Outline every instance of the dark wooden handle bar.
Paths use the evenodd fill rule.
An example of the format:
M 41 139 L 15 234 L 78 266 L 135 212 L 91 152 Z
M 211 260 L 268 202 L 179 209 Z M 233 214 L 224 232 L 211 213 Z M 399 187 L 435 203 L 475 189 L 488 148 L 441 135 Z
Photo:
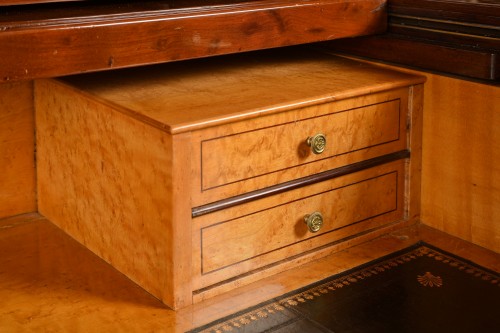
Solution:
M 196 217 L 232 207 L 252 201 L 310 185 L 343 176 L 352 173 L 364 170 L 387 163 L 410 157 L 410 151 L 406 150 L 388 154 L 334 169 L 326 171 L 310 176 L 305 177 L 279 184 L 260 190 L 253 191 L 248 193 L 201 206 L 196 207 L 192 209 L 192 217 Z
M 385 0 L 311 0 L 209 1 L 172 1 L 109 2 L 105 5 L 100 2 L 73 2 L 62 4 L 29 5 L 6 7 L 0 7 L 0 82 L 47 77 L 157 63 L 291 45 L 330 40 L 344 37 L 365 35 L 386 31 Z

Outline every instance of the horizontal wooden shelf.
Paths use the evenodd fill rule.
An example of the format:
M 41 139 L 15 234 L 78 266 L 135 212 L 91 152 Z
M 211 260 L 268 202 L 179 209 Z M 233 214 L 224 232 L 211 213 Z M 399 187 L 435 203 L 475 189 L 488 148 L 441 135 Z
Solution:
M 498 25 L 499 4 L 498 0 L 388 0 L 388 11 L 391 13 L 398 13 L 404 15 L 432 18 L 443 20 L 457 21 L 473 23 L 478 23 L 488 25 Z
M 365 35 L 386 31 L 385 0 L 301 0 L 293 2 L 286 0 L 232 1 L 222 0 L 169 1 L 110 1 L 100 2 L 88 1 L 3 7 L 0 19 L 0 82 L 47 77 L 157 63 L 322 41 L 344 37 Z
M 463 0 L 389 0 L 388 5 L 388 32 L 382 35 L 327 42 L 327 47 L 339 52 L 380 60 L 402 65 L 475 79 L 494 81 L 500 80 L 500 66 L 499 62 L 500 48 L 500 3 L 495 0 L 480 0 L 474 3 Z
M 364 57 L 416 68 L 477 79 L 496 81 L 500 78 L 500 73 L 498 61 L 498 52 L 492 52 L 481 50 L 471 50 L 467 48 L 458 48 L 432 42 L 415 40 L 392 35 L 381 35 L 383 36 L 363 37 L 340 41 L 331 43 L 327 47 L 337 52 Z

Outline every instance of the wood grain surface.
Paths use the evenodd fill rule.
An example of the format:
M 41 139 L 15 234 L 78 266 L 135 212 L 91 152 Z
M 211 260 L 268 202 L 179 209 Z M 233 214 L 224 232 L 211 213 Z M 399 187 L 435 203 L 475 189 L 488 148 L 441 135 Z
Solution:
M 0 84 L 0 218 L 36 211 L 35 178 L 35 132 L 33 104 L 33 82 L 21 82 L 23 83 Z
M 166 308 L 156 299 L 62 232 L 45 218 L 34 214 L 0 220 L 0 305 L 0 328 L 3 332 L 80 331 L 116 332 L 121 331 L 182 333 L 217 319 L 344 271 L 404 248 L 422 240 L 493 270 L 500 271 L 500 259 L 498 254 L 425 226 L 415 226 L 397 231 L 337 252 L 318 260 L 276 274 L 177 311 Z
M 382 226 L 402 221 L 404 213 L 404 177 L 405 161 L 401 160 L 381 166 L 341 177 L 227 209 L 193 219 L 193 287 L 200 290 L 201 295 L 208 294 L 216 294 L 224 289 L 224 284 L 230 285 L 239 279 L 244 283 L 293 267 L 298 263 L 303 263 L 325 256 L 341 240 L 346 240 L 349 244 L 370 231 L 375 231 Z M 310 235 L 302 218 L 316 210 L 321 211 L 325 214 L 325 231 Z M 377 196 L 366 198 L 364 190 L 371 193 L 377 192 Z M 340 192 L 344 192 L 345 200 L 341 198 Z M 217 242 L 217 239 L 225 239 L 225 242 Z M 349 192 L 358 185 L 357 191 Z M 347 226 L 350 222 L 360 222 Z M 364 180 L 373 179 L 373 183 Z M 218 262 L 218 269 L 214 269 Z
M 193 204 L 196 206 L 284 182 L 398 151 L 407 148 L 406 126 L 407 121 L 406 116 L 410 102 L 408 88 L 403 88 L 345 99 L 333 102 L 309 106 L 281 113 L 204 129 L 193 134 L 193 157 L 195 165 L 201 165 L 201 171 L 193 175 Z M 327 134 L 327 143 L 325 151 L 321 154 L 315 155 L 306 143 L 307 138 L 319 133 Z M 210 153 L 212 147 L 218 154 L 214 155 Z M 238 162 L 232 166 L 231 158 Z M 343 72 L 339 70 L 336 74 L 340 76 Z
M 310 50 L 299 48 L 292 55 L 284 51 L 264 52 L 207 59 L 136 69 L 71 77 L 63 80 L 122 112 L 172 134 L 193 131 L 192 153 L 193 165 L 203 167 L 203 185 L 198 168 L 192 171 L 193 206 L 197 206 L 243 193 L 396 151 L 406 148 L 406 115 L 408 108 L 408 85 L 421 83 L 423 78 L 375 68 Z M 316 155 L 308 153 L 304 143 L 307 137 L 328 129 L 342 133 L 338 140 L 331 139 L 326 154 Z M 215 151 L 205 150 L 202 158 L 202 147 L 216 142 L 218 137 L 226 143 Z M 327 115 L 337 113 L 333 118 L 343 118 L 336 123 L 325 120 Z M 253 136 L 255 130 L 268 131 L 269 135 Z M 252 147 L 259 148 L 260 154 L 248 155 Z M 398 105 L 400 114 L 384 107 Z M 370 105 L 369 112 L 356 112 L 355 110 Z M 245 179 L 245 185 L 235 181 Z M 381 127 L 390 130 L 390 136 Z M 238 133 L 249 138 L 239 138 Z M 287 124 L 281 127 L 276 124 Z
M 81 1 L 86 1 L 84 0 L 0 0 L 0 6 L 24 5 L 46 3 L 55 2 L 62 2 Z
M 189 139 L 181 135 L 174 139 L 165 133 L 81 95 L 76 91 L 52 81 L 45 80 L 36 82 L 37 160 L 39 211 L 53 222 L 137 283 L 173 308 L 191 304 L 191 290 L 186 272 L 190 275 L 190 205 L 188 200 L 180 200 L 178 193 L 186 188 L 189 174 Z
M 254 177 L 318 160 L 327 158 L 397 141 L 402 137 L 400 148 L 405 148 L 404 128 L 399 120 L 403 118 L 400 113 L 406 110 L 400 108 L 401 101 L 399 99 L 390 101 L 338 112 L 312 118 L 281 124 L 274 122 L 270 119 L 268 127 L 201 141 L 202 192 L 212 188 Z M 325 150 L 320 154 L 314 154 L 306 143 L 307 139 L 318 134 L 323 134 L 326 138 Z M 337 109 L 326 104 L 317 107 L 332 110 Z M 308 112 L 305 110 L 297 110 L 297 113 Z M 319 115 L 324 112 L 316 111 Z
M 315 194 L 290 202 L 276 203 L 276 207 L 256 212 L 252 214 L 224 221 L 217 221 L 216 225 L 201 228 L 202 274 L 208 274 L 212 271 L 257 257 L 263 254 L 308 240 L 308 239 L 341 229 L 351 224 L 358 223 L 373 217 L 397 210 L 398 175 L 394 172 L 322 193 Z M 318 233 L 311 233 L 304 222 L 304 216 L 320 211 L 324 220 L 324 225 Z M 304 251 L 298 250 L 299 255 Z M 320 242 L 317 238 L 314 242 Z
M 421 210 L 421 219 L 422 223 L 493 251 L 499 252 L 500 190 L 498 165 L 500 160 L 497 147 L 500 143 L 496 129 L 499 125 L 500 87 L 493 85 L 476 82 L 376 63 L 380 67 L 400 70 L 419 75 L 425 75 L 427 80 L 423 87 L 424 100 L 422 118 L 416 120 L 423 123 L 422 133 Z
M 484 247 L 500 253 L 500 130 L 500 87 L 487 85 L 436 75 L 429 75 L 425 90 L 424 133 L 423 137 L 422 202 L 422 220 L 425 224 Z
M 481 0 L 477 1 L 459 0 L 390 0 L 387 7 L 388 17 L 388 27 L 386 33 L 378 35 L 327 42 L 325 46 L 340 52 L 411 67 L 422 70 L 439 72 L 448 75 L 458 75 L 465 79 L 482 80 L 499 83 L 500 75 L 499 63 L 500 47 L 500 34 L 497 26 L 500 21 L 500 2 L 496 0 Z
M 308 176 L 302 177 L 286 182 L 273 185 L 260 190 L 252 191 L 204 205 L 192 208 L 192 216 L 197 217 L 234 206 L 288 191 L 311 185 L 349 174 L 378 166 L 387 163 L 402 159 L 408 159 L 411 155 L 409 150 L 402 150 L 397 152 L 350 164 Z
M 411 154 L 411 159 L 407 160 L 406 179 L 406 192 L 405 196 L 406 204 L 405 203 L 406 210 L 405 215 L 408 220 L 420 221 L 421 217 L 422 175 L 423 134 L 424 128 L 424 90 L 425 84 L 418 84 L 410 88 L 410 97 L 411 102 L 408 108 L 407 138 L 408 148 Z
M 404 196 L 410 192 L 417 201 L 418 176 L 406 176 L 407 170 L 418 171 L 418 157 L 415 165 L 402 159 L 375 167 L 253 201 L 192 219 L 192 209 L 199 202 L 211 202 L 279 183 L 289 176 L 291 180 L 375 157 L 410 150 L 413 142 L 417 156 L 419 135 L 408 135 L 408 129 L 418 125 L 420 94 L 407 85 L 421 84 L 424 78 L 375 68 L 332 56 L 317 57 L 301 54 L 283 58 L 279 51 L 278 55 L 267 56 L 242 78 L 239 74 L 249 69 L 241 57 L 224 65 L 217 60 L 196 62 L 209 65 L 202 67 L 169 66 L 174 72 L 162 71 L 167 67 L 159 66 L 155 75 L 149 76 L 152 68 L 137 76 L 126 76 L 124 71 L 106 81 L 97 75 L 56 80 L 38 80 L 35 84 L 39 212 L 173 309 L 180 308 L 235 287 L 241 277 L 245 284 L 331 253 L 341 241 L 358 242 L 393 228 L 415 223 L 418 213 Z M 293 157 L 303 148 L 296 140 L 296 132 L 315 133 L 316 128 L 324 128 L 334 147 L 326 156 L 305 161 L 306 168 L 294 170 Z M 219 164 L 242 168 L 245 172 L 229 182 L 224 178 L 230 171 L 216 172 L 211 176 L 211 188 L 222 188 L 225 182 L 237 186 L 239 192 L 226 191 L 212 192 L 200 186 L 203 173 L 217 168 L 216 157 L 221 157 Z M 307 235 L 304 225 L 295 223 L 313 210 L 325 210 L 326 220 L 335 221 L 314 237 Z M 274 149 L 264 142 L 271 139 L 290 141 L 293 149 Z M 280 163 L 279 168 L 293 171 L 280 175 L 273 167 L 273 159 Z M 251 95 L 262 94 L 260 101 L 239 94 L 241 90 Z M 242 251 L 236 239 L 243 240 L 251 251 Z M 234 149 L 231 141 L 219 144 L 231 136 L 237 137 Z M 310 67 L 318 73 L 318 78 L 310 78 Z M 259 175 L 277 174 L 261 182 Z M 276 78 L 289 78 L 284 85 Z M 264 89 L 265 85 L 274 85 L 275 90 Z M 209 141 L 216 145 L 203 147 Z M 183 102 L 194 105 L 191 110 Z M 405 212 L 415 213 L 405 218 Z M 276 221 L 271 226 L 266 220 Z
M 464 78 L 481 79 L 485 80 L 498 81 L 500 77 L 498 62 L 498 57 L 499 51 L 482 50 L 482 49 L 475 50 L 467 48 L 462 49 L 445 44 L 441 45 L 424 41 L 410 39 L 392 35 L 379 35 L 368 37 L 360 37 L 360 39 L 347 39 L 333 42 L 327 46 L 335 52 L 342 52 L 346 54 L 352 54 L 373 59 L 416 68 L 416 69 L 432 71 L 448 74 L 463 76 Z M 494 42 L 498 45 L 498 39 Z
M 301 0 L 291 3 L 287 0 L 272 0 L 268 1 L 173 1 L 77 2 L 39 7 L 4 7 L 0 20 L 0 82 L 56 76 L 99 70 L 104 70 L 217 55 L 322 41 L 344 37 L 371 34 L 384 31 L 386 26 L 385 0 L 317 0 L 311 1 Z
M 424 78 L 399 72 L 384 70 L 303 47 L 289 48 L 194 60 L 148 67 L 68 77 L 64 81 L 126 112 L 135 117 L 174 134 L 248 119 L 322 103 L 350 98 L 403 87 L 422 82 Z

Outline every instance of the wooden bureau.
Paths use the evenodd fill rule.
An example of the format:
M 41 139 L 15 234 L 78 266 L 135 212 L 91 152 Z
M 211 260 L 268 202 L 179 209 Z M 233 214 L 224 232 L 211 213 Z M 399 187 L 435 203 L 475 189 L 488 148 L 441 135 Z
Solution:
M 392 71 L 305 49 L 283 49 L 188 61 L 103 73 L 81 75 L 59 79 L 42 79 L 35 82 L 38 196 L 39 212 L 170 307 L 176 309 L 294 267 L 415 222 L 419 214 L 422 86 L 423 77 Z

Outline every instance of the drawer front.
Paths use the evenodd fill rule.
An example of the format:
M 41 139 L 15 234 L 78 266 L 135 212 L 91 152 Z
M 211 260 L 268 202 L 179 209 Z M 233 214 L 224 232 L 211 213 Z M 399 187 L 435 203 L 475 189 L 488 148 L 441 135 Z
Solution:
M 217 278 L 226 279 L 302 253 L 363 231 L 403 218 L 403 163 L 400 161 L 391 168 L 384 166 L 375 172 L 366 171 L 343 179 L 331 180 L 332 185 L 320 184 L 316 187 L 319 192 L 310 193 L 297 199 L 291 194 L 282 201 L 278 199 L 267 207 L 251 213 L 243 212 L 240 217 L 219 221 L 213 225 L 200 226 L 197 242 L 200 244 L 199 260 L 202 281 L 200 287 L 216 282 Z M 304 216 L 319 211 L 323 217 L 323 226 L 317 233 L 310 232 L 304 220 Z
M 338 110 L 339 103 L 334 102 L 292 111 L 279 119 L 270 119 L 267 126 L 258 122 L 247 121 L 245 130 L 234 133 L 230 131 L 221 135 L 200 140 L 200 188 L 205 197 L 198 201 L 195 195 L 194 205 L 198 205 L 254 190 L 285 181 L 363 160 L 369 158 L 406 148 L 405 124 L 406 100 L 402 94 L 389 95 L 372 99 L 368 105 L 362 103 L 364 99 L 358 99 L 360 106 Z M 323 152 L 316 154 L 306 141 L 318 134 L 323 134 L 327 141 Z

